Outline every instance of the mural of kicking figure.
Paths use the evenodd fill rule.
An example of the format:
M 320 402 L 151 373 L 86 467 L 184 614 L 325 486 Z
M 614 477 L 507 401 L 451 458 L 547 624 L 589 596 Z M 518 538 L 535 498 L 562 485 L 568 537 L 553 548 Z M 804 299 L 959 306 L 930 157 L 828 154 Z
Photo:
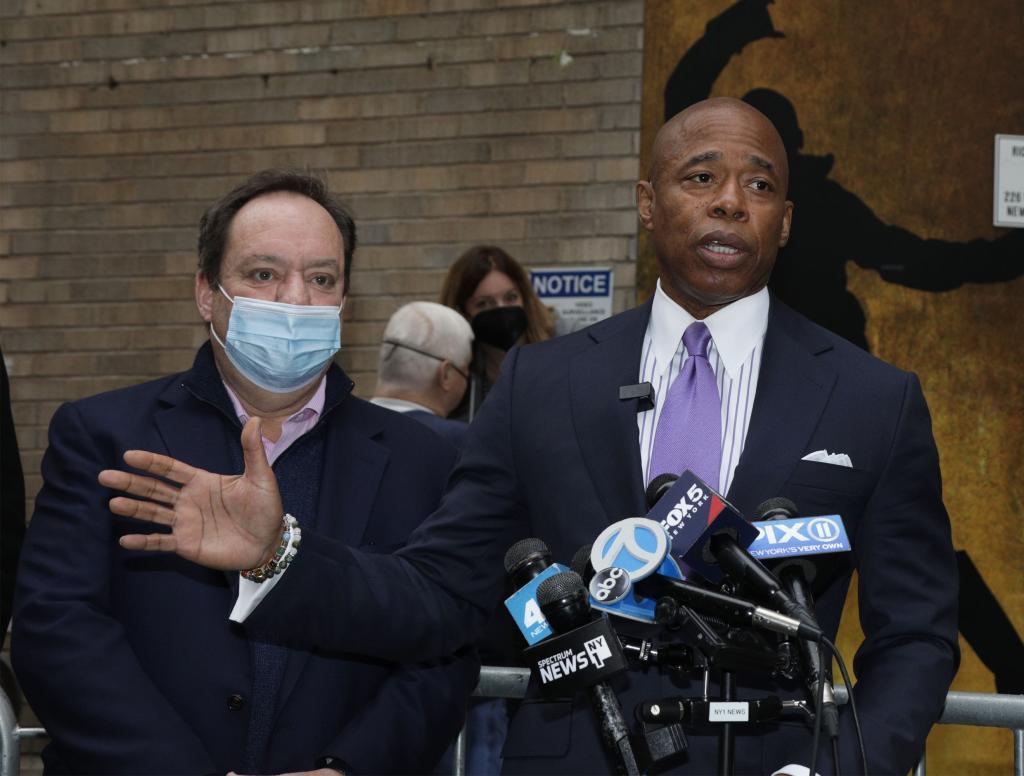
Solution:
M 859 301 L 847 288 L 847 261 L 877 272 L 888 282 L 932 293 L 950 290 L 967 283 L 1001 283 L 1024 275 L 1024 229 L 1015 229 L 998 239 L 957 242 L 923 238 L 899 226 L 883 223 L 862 199 L 829 177 L 835 160 L 832 154 L 817 156 L 803 153 L 804 135 L 792 102 L 776 90 L 755 87 L 741 98 L 771 118 L 781 135 L 789 157 L 790 177 L 789 197 L 797 214 L 787 247 L 780 249 L 769 286 L 780 299 L 821 325 L 865 349 L 870 349 L 865 332 L 866 317 Z M 711 95 L 713 85 L 731 59 L 754 41 L 786 37 L 775 27 L 768 8 L 773 0 L 739 0 L 707 23 L 704 35 L 683 53 L 664 88 L 664 119 Z M 1024 693 L 1024 643 L 966 550 L 956 552 L 960 581 L 960 632 L 994 676 L 998 693 Z
M 999 239 L 956 242 L 923 238 L 899 226 L 883 223 L 863 200 L 829 177 L 835 160 L 833 155 L 817 156 L 803 153 L 804 137 L 793 103 L 778 91 L 756 87 L 741 98 L 769 117 L 780 133 L 789 156 L 790 176 L 789 200 L 794 201 L 796 217 L 788 246 L 780 250 L 769 286 L 780 299 L 823 326 L 863 348 L 870 350 L 865 333 L 865 314 L 857 298 L 847 290 L 846 262 L 876 271 L 887 281 L 919 290 L 936 292 L 954 289 L 966 283 L 1000 283 L 1024 275 L 1024 230 L 1014 230 Z M 713 85 L 732 57 L 756 40 L 785 37 L 774 26 L 768 10 L 771 0 L 741 0 L 707 23 L 704 35 L 682 55 L 664 89 L 665 120 L 691 105 L 710 96 Z

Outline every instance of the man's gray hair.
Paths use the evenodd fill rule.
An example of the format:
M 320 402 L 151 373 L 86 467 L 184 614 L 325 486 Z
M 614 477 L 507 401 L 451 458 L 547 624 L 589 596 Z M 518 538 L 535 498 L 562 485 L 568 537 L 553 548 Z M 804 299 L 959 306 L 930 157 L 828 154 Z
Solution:
M 377 385 L 408 390 L 423 390 L 431 388 L 440 360 L 447 359 L 464 371 L 471 360 L 473 333 L 470 325 L 460 313 L 446 306 L 432 302 L 420 301 L 406 304 L 394 313 L 386 326 L 380 351 Z

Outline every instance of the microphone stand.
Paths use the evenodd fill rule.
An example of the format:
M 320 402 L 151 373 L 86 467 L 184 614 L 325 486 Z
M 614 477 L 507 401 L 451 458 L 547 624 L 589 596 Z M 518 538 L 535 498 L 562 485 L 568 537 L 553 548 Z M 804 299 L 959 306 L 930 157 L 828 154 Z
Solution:
M 721 725 L 719 745 L 719 776 L 732 776 L 734 768 L 735 731 L 733 722 L 726 722 Z M 721 679 L 722 701 L 729 702 L 735 700 L 734 672 L 730 670 L 721 670 Z

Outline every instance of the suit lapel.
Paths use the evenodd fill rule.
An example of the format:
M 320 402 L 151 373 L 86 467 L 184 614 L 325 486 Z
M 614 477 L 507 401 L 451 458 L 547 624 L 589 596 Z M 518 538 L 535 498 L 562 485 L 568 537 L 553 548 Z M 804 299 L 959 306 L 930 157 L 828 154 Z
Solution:
M 229 416 L 225 422 L 211 422 L 211 413 L 224 412 L 213 402 L 207 402 L 194 394 L 185 399 L 188 394 L 177 384 L 166 390 L 160 398 L 162 408 L 155 414 L 155 423 L 166 448 L 167 455 L 196 467 L 219 474 L 231 474 L 240 473 L 230 453 L 231 445 L 240 446 L 241 426 L 237 419 Z M 225 572 L 224 576 L 234 597 L 238 595 L 238 574 Z M 186 384 L 193 374 L 189 374 L 185 380 Z M 213 438 L 220 433 L 221 439 Z M 228 401 L 226 393 L 223 398 Z
M 772 297 L 756 397 L 743 451 L 727 497 L 748 519 L 752 519 L 756 508 L 763 500 L 777 496 L 798 462 L 807 453 L 806 446 L 824 410 L 836 379 L 836 373 L 819 356 L 832 348 L 831 343 L 801 317 Z
M 630 516 L 646 514 L 637 425 L 638 400 L 623 401 L 618 398 L 620 386 L 636 384 L 638 380 L 641 351 L 651 305 L 648 303 L 595 326 L 589 332 L 595 344 L 572 359 L 569 370 L 572 419 L 583 458 L 594 489 L 605 511 L 608 523 Z

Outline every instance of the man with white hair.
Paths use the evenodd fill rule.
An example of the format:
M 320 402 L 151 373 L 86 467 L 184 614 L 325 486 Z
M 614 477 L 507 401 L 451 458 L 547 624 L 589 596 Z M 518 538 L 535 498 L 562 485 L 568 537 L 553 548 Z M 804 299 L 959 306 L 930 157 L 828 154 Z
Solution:
M 425 424 L 460 448 L 467 427 L 465 423 L 446 418 L 459 405 L 468 386 L 468 372 L 471 359 L 473 334 L 469 323 L 455 310 L 437 303 L 421 301 L 407 304 L 394 313 L 385 329 L 380 352 L 377 388 L 372 403 L 407 414 Z

